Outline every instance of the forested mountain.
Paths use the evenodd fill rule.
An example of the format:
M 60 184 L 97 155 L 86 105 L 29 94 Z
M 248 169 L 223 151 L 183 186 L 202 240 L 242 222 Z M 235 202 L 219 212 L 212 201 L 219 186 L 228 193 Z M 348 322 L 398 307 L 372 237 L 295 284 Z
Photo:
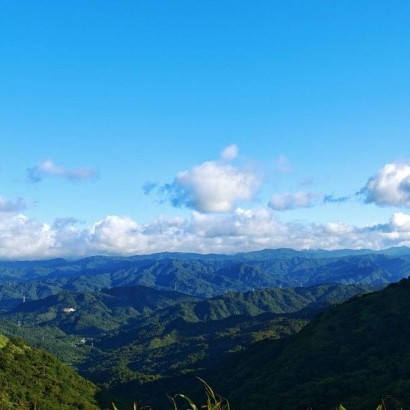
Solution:
M 408 275 L 410 271 L 410 254 L 406 247 L 382 252 L 362 251 L 296 251 L 287 249 L 271 250 L 232 255 L 162 254 L 124 258 L 94 257 L 76 261 L 55 260 L 30 262 L 0 262 L 0 333 L 24 338 L 32 346 L 44 348 L 75 368 L 102 387 L 105 406 L 114 398 L 117 403 L 129 406 L 134 399 L 162 410 L 168 405 L 166 393 L 189 391 L 188 381 L 194 380 L 194 375 L 204 375 L 218 390 L 231 399 L 235 410 L 248 409 L 258 400 L 258 407 L 267 409 L 302 408 L 312 402 L 316 408 L 334 406 L 336 398 L 355 409 L 361 397 L 368 399 L 376 393 L 373 403 L 379 399 L 380 383 L 374 386 L 361 379 L 363 372 L 368 380 L 388 362 L 376 363 L 384 354 L 379 348 L 369 360 L 364 358 L 374 336 L 379 344 L 382 333 L 373 333 L 375 329 L 401 325 L 388 301 L 385 306 L 377 302 L 383 293 L 357 298 L 333 310 L 333 306 L 360 294 L 371 292 Z M 388 392 L 407 400 L 395 378 L 403 377 L 403 386 L 408 387 L 402 368 L 394 365 L 388 377 L 393 381 Z M 373 386 L 364 396 L 354 391 L 353 386 Z M 402 304 L 396 310 L 405 309 L 403 296 L 397 294 Z M 265 400 L 275 388 L 275 399 Z M 365 342 L 350 346 L 351 339 Z M 362 318 L 360 311 L 367 306 L 368 310 Z M 363 362 L 351 359 L 359 355 Z M 364 369 L 356 369 L 357 363 L 361 363 Z M 319 313 L 313 324 L 307 324 Z M 378 375 L 374 380 L 387 380 Z
M 85 336 L 95 336 L 102 332 L 113 330 L 125 324 L 131 319 L 182 301 L 194 301 L 198 299 L 177 292 L 158 290 L 142 286 L 106 289 L 99 292 L 83 292 L 63 291 L 57 294 L 49 296 L 43 299 L 28 301 L 21 304 L 8 313 L 3 313 L 0 318 L 24 325 L 51 326 L 57 327 L 67 333 Z
M 281 338 L 300 331 L 316 313 L 353 296 L 371 290 L 366 286 L 329 284 L 306 288 L 284 289 L 265 289 L 245 292 L 230 292 L 214 298 L 203 300 L 175 292 L 151 289 L 143 286 L 107 289 L 103 291 L 79 293 L 64 291 L 39 300 L 22 303 L 11 311 L 1 314 L 0 329 L 9 334 L 27 337 L 31 343 L 48 349 L 66 361 L 75 365 L 89 378 L 110 388 L 116 387 L 132 380 L 144 383 L 150 380 L 192 372 L 214 366 L 244 348 L 260 340 Z M 164 397 L 166 392 L 157 392 Z
M 127 257 L 91 257 L 76 261 L 67 261 L 60 259 L 46 261 L 0 262 L 0 309 L 8 310 L 20 304 L 23 299 L 30 300 L 39 299 L 66 290 L 77 292 L 97 291 L 105 288 L 126 287 L 141 285 L 158 289 L 176 291 L 198 297 L 207 298 L 231 291 L 244 292 L 249 290 L 271 287 L 289 287 L 308 286 L 326 283 L 354 284 L 359 283 L 380 285 L 398 281 L 410 273 L 410 252 L 408 248 L 393 248 L 388 250 L 378 252 L 345 250 L 341 251 L 297 251 L 289 249 L 268 250 L 230 255 L 209 255 L 172 253 Z
M 403 408 L 410 407 L 410 279 L 404 279 L 400 283 L 391 285 L 382 291 L 357 297 L 322 314 L 303 329 L 300 333 L 282 341 L 277 342 L 266 340 L 256 344 L 236 356 L 234 362 L 217 372 L 212 380 L 216 387 L 231 399 L 234 408 L 238 410 L 247 409 L 257 404 L 257 408 L 270 409 L 305 409 L 309 407 L 316 409 L 326 409 L 333 408 L 340 403 L 344 403 L 347 408 L 358 409 L 374 409 L 383 396 L 391 396 L 400 402 Z
M 90 382 L 81 377 L 70 368 L 59 362 L 56 358 L 45 352 L 28 346 L 18 339 L 10 339 L 4 335 L 0 335 L 0 409 L 7 409 L 73 409 L 94 410 L 98 409 L 96 398 L 97 388 Z

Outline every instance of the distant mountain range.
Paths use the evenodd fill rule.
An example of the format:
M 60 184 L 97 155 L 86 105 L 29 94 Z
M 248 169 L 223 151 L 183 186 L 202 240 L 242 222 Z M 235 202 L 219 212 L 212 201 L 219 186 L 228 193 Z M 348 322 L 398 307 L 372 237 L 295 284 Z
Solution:
M 41 299 L 64 290 L 79 292 L 96 291 L 108 288 L 141 285 L 163 290 L 176 291 L 205 299 L 231 291 L 242 292 L 260 288 L 309 286 L 326 283 L 383 285 L 400 280 L 410 274 L 410 249 L 401 247 L 376 252 L 368 250 L 308 251 L 297 251 L 290 249 L 267 250 L 231 255 L 207 255 L 183 253 L 164 253 L 144 256 L 122 257 L 111 257 L 97 256 L 74 261 L 63 260 L 0 262 L 0 309 L 7 310 L 20 304 L 23 300 Z

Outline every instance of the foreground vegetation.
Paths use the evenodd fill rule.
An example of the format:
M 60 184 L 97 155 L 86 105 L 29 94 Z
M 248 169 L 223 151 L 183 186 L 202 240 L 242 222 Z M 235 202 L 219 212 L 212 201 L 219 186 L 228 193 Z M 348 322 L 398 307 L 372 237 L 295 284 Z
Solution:
M 68 367 L 60 362 L 53 356 L 45 352 L 28 346 L 19 339 L 13 339 L 0 335 L 0 409 L 5 410 L 24 410 L 35 409 L 48 410 L 61 409 L 95 410 L 99 409 L 96 399 L 97 389 L 92 383 L 81 377 Z
M 183 409 L 190 410 L 197 410 L 201 409 L 210 410 L 231 410 L 229 401 L 213 391 L 213 389 L 202 379 L 198 377 L 198 379 L 202 384 L 205 391 L 206 399 L 204 404 L 200 405 L 195 404 L 191 398 L 184 394 L 177 394 L 172 397 L 168 397 L 171 401 L 173 406 L 173 410 L 179 410 L 180 408 L 177 402 L 178 398 L 182 403 Z M 384 396 L 374 410 L 404 410 L 403 406 L 398 400 L 390 396 Z M 150 406 L 139 407 L 136 402 L 132 407 L 136 410 L 152 410 Z M 341 404 L 331 409 L 332 410 L 348 410 Z M 120 410 L 113 404 L 112 404 L 113 410 Z M 308 406 L 308 410 L 313 409 Z M 186 409 L 187 404 L 190 408 Z
M 179 404 L 182 400 L 182 404 L 185 410 L 187 405 L 189 406 L 189 410 L 197 410 L 201 409 L 212 410 L 230 410 L 230 406 L 229 401 L 218 394 L 216 394 L 210 386 L 201 378 L 197 378 L 202 384 L 204 388 L 206 397 L 205 404 L 201 405 L 196 405 L 191 398 L 184 394 L 180 393 L 176 394 L 172 397 L 168 396 L 168 398 L 172 403 L 174 410 L 179 410 Z M 133 408 L 136 410 L 151 410 L 150 406 L 137 407 L 139 406 L 134 402 Z M 114 403 L 112 405 L 114 410 L 119 410 Z
M 264 341 L 254 345 L 245 352 L 237 355 L 236 360 L 208 377 L 212 384 L 229 397 L 235 410 L 249 409 L 253 403 L 259 403 L 260 408 L 273 409 L 281 408 L 298 409 L 306 409 L 309 405 L 316 410 L 333 408 L 337 403 L 343 403 L 347 408 L 360 409 L 377 407 L 377 397 L 386 394 L 400 398 L 403 408 L 410 408 L 410 279 L 405 279 L 397 284 L 391 285 L 382 291 L 355 298 L 317 317 L 298 334 L 280 342 Z

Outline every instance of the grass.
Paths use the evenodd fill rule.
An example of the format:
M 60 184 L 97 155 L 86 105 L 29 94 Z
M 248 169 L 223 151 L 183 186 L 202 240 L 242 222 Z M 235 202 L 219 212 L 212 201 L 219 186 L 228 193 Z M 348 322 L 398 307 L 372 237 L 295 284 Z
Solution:
M 172 397 L 168 396 L 173 405 L 173 410 L 179 410 L 177 402 L 183 402 L 185 410 L 188 403 L 189 407 L 187 410 L 198 410 L 202 409 L 207 410 L 231 410 L 229 401 L 218 394 L 216 394 L 206 381 L 198 377 L 197 378 L 203 385 L 206 397 L 206 403 L 201 405 L 196 404 L 187 396 L 183 394 L 177 394 Z M 404 410 L 402 404 L 396 399 L 391 396 L 383 396 L 380 403 L 375 410 Z M 134 403 L 133 410 L 151 410 L 151 406 L 138 407 L 137 403 Z M 348 410 L 341 404 L 333 410 Z M 113 410 L 119 410 L 113 402 Z
M 210 410 L 231 410 L 228 400 L 217 394 L 213 390 L 203 379 L 197 377 L 198 380 L 203 384 L 205 392 L 206 398 L 206 403 L 201 405 L 196 404 L 187 396 L 183 394 L 177 394 L 172 397 L 168 396 L 173 406 L 173 410 L 179 410 L 178 402 L 182 402 L 184 405 L 184 410 L 186 409 L 186 404 L 190 405 L 189 410 L 197 410 L 201 409 Z M 138 407 L 137 403 L 134 403 L 133 410 L 149 410 L 152 408 L 148 406 Z M 114 410 L 119 410 L 113 402 L 112 404 Z
M 198 377 L 198 379 L 203 385 L 205 390 L 206 396 L 206 404 L 202 405 L 199 408 L 190 398 L 183 394 L 177 394 L 173 397 L 170 397 L 174 407 L 174 410 L 178 410 L 177 399 L 181 399 L 185 401 L 190 406 L 191 410 L 205 409 L 208 410 L 230 410 L 230 406 L 228 400 L 215 393 L 211 387 L 202 379 Z

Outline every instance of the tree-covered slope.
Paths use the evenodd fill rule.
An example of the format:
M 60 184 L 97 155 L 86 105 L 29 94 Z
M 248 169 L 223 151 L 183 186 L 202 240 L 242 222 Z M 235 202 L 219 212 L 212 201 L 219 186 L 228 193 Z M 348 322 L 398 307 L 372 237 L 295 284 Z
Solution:
M 130 320 L 176 303 L 183 301 L 198 300 L 193 297 L 176 292 L 152 289 L 144 286 L 135 286 L 135 287 L 107 289 L 97 292 L 83 292 L 63 291 L 57 294 L 49 296 L 43 299 L 29 301 L 22 303 L 13 310 L 9 312 L 1 314 L 0 318 L 25 326 L 51 326 L 56 327 L 68 334 L 75 334 L 83 336 L 94 337 L 100 334 L 117 328 L 125 324 Z
M 184 374 L 195 374 L 229 359 L 232 355 L 261 340 L 283 338 L 300 331 L 316 313 L 353 296 L 371 290 L 366 286 L 330 284 L 304 288 L 286 289 L 276 288 L 242 292 L 229 292 L 205 301 L 175 292 L 162 291 L 139 286 L 126 288 L 113 288 L 98 292 L 79 293 L 66 291 L 38 300 L 22 302 L 14 311 L 2 315 L 4 320 L 0 322 L 0 328 L 8 334 L 26 337 L 37 346 L 45 347 L 76 366 L 89 378 L 115 391 L 119 391 L 130 403 L 132 399 L 147 398 L 146 403 L 155 404 L 150 397 L 145 395 L 145 386 L 152 386 L 150 394 L 165 400 L 167 391 L 157 390 L 161 385 L 149 381 L 166 379 L 171 382 L 165 386 L 177 389 L 185 386 L 173 386 L 171 379 Z M 79 342 L 84 335 L 87 339 L 86 343 Z M 129 381 L 134 381 L 129 388 L 125 387 Z
M 231 398 L 234 408 L 238 410 L 247 409 L 257 404 L 257 408 L 270 409 L 305 409 L 310 406 L 316 409 L 329 409 L 341 402 L 351 409 L 374 409 L 383 395 L 391 395 L 400 400 L 406 409 L 410 405 L 410 281 L 406 279 L 381 291 L 355 298 L 321 315 L 307 326 L 298 334 L 280 342 L 266 341 L 257 344 L 237 356 L 231 365 L 219 371 L 213 381 L 214 385 L 227 396 Z
M 347 299 L 368 289 L 362 286 L 333 284 L 316 286 L 309 288 L 285 289 L 266 289 L 241 293 L 230 293 L 207 300 L 182 302 L 172 305 L 138 318 L 114 332 L 94 341 L 96 351 L 81 367 L 87 377 L 100 383 L 105 383 L 117 389 L 119 384 L 136 379 L 137 383 L 121 390 L 128 398 L 145 398 L 145 388 L 141 389 L 139 385 L 152 379 L 167 378 L 189 373 L 194 374 L 227 360 L 235 353 L 260 340 L 283 338 L 300 331 L 319 310 L 327 309 L 331 305 Z M 161 391 L 161 383 L 147 383 L 151 386 L 151 394 L 165 400 L 167 391 Z M 146 403 L 158 405 L 152 398 L 148 397 Z M 172 383 L 166 386 L 172 387 Z
M 58 361 L 56 358 L 45 352 L 28 346 L 18 339 L 11 339 L 0 334 L 0 408 L 13 410 L 34 409 L 34 408 L 52 410 L 70 409 L 97 410 L 98 408 L 95 397 L 97 390 L 93 384 L 76 374 L 72 369 Z

